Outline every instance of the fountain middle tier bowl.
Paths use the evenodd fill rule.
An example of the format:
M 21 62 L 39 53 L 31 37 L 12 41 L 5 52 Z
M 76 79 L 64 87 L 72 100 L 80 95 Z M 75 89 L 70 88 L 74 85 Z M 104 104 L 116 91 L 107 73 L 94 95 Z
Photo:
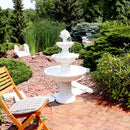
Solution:
M 83 67 L 74 65 L 70 65 L 69 68 L 69 72 L 68 70 L 66 74 L 66 70 L 65 73 L 62 67 L 63 66 L 55 66 L 49 67 L 44 70 L 45 74 L 46 74 L 50 77 L 59 82 L 69 82 L 80 79 L 84 74 L 90 71 L 90 69 L 88 68 Z
M 75 59 L 79 57 L 79 54 L 70 53 L 64 54 L 65 53 L 61 53 L 57 54 L 53 54 L 52 57 L 52 58 L 56 60 L 56 62 L 58 62 L 62 64 L 69 64 L 73 62 L 74 60 L 75 62 Z
M 72 46 L 74 45 L 74 42 L 56 42 L 56 45 L 61 48 L 63 49 L 61 50 L 67 50 Z

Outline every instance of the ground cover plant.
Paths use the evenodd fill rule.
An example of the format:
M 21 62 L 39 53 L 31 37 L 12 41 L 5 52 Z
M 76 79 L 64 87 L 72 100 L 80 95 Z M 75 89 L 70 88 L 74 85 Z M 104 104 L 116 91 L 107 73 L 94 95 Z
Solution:
M 127 106 L 127 108 L 130 108 L 130 61 L 130 53 L 128 53 L 121 57 L 114 56 L 109 53 L 105 53 L 98 61 L 98 63 L 96 71 L 92 72 L 91 71 L 92 78 L 93 76 L 93 81 L 96 82 L 97 88 L 101 95 L 102 96 L 108 100 L 109 100 L 122 105 Z
M 16 85 L 22 82 L 26 81 L 31 77 L 33 72 L 32 71 L 30 68 L 30 66 L 26 65 L 25 62 L 20 62 L 14 59 L 1 58 L 0 61 L 0 67 L 5 66 L 8 70 L 13 80 Z

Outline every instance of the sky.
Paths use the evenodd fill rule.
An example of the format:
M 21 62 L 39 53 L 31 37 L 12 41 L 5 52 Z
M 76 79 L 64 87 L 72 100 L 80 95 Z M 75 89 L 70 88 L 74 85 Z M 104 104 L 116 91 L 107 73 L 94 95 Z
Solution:
M 13 4 L 12 0 L 0 0 L 0 5 L 2 9 L 6 9 L 9 8 L 13 9 Z M 35 2 L 31 3 L 31 0 L 22 0 L 22 2 L 24 9 L 31 9 L 29 8 L 35 9 Z

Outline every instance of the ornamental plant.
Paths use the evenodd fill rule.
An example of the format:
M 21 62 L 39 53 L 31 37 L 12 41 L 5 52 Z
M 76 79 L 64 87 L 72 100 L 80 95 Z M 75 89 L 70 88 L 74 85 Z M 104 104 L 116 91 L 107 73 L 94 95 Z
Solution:
M 22 82 L 26 81 L 31 77 L 33 72 L 32 71 L 30 68 L 31 67 L 25 64 L 27 63 L 23 62 L 20 62 L 14 59 L 8 58 L 10 59 L 5 58 L 1 58 L 3 59 L 0 59 L 0 67 L 5 66 L 8 70 L 13 80 L 16 85 Z
M 97 88 L 97 90 L 101 92 L 102 93 L 101 96 L 103 96 L 105 98 L 109 99 L 109 100 L 119 104 L 127 106 L 127 108 L 130 108 L 130 61 L 130 53 L 128 53 L 121 57 L 114 56 L 109 53 L 105 53 L 102 57 L 102 58 L 98 60 L 98 63 L 96 71 L 90 73 L 92 77 L 94 82 L 96 82 Z
M 54 47 L 50 47 L 43 51 L 43 54 L 47 55 L 51 55 L 56 53 L 60 53 L 61 52 L 61 48 L 60 48 L 56 45 L 52 46 Z M 70 52 L 75 53 L 79 53 L 79 52 L 83 47 L 83 45 L 81 43 L 77 42 L 75 42 L 73 46 L 70 48 L 69 49 Z
M 97 67 L 97 61 L 104 53 L 108 52 L 114 55 L 122 55 L 122 50 L 129 42 L 130 44 L 130 26 L 122 25 L 121 23 L 115 22 L 107 22 L 105 23 L 104 23 L 100 32 L 98 35 L 98 36 L 97 40 L 96 38 L 94 44 L 90 45 L 86 47 L 80 51 L 80 58 L 83 59 L 83 65 L 86 67 L 91 68 L 91 71 L 94 71 Z M 110 23 L 111 26 L 110 27 L 108 23 Z

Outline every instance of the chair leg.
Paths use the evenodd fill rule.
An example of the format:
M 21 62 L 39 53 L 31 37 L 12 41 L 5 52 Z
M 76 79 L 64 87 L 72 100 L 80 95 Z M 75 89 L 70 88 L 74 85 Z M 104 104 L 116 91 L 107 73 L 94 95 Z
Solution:
M 40 117 L 41 116 L 36 116 L 37 119 L 40 124 L 37 129 L 37 130 L 41 130 L 43 128 L 45 130 L 49 130 L 49 129 L 45 123 Z
M 36 116 L 35 114 L 32 114 L 23 124 L 18 130 L 24 130 L 26 127 Z

